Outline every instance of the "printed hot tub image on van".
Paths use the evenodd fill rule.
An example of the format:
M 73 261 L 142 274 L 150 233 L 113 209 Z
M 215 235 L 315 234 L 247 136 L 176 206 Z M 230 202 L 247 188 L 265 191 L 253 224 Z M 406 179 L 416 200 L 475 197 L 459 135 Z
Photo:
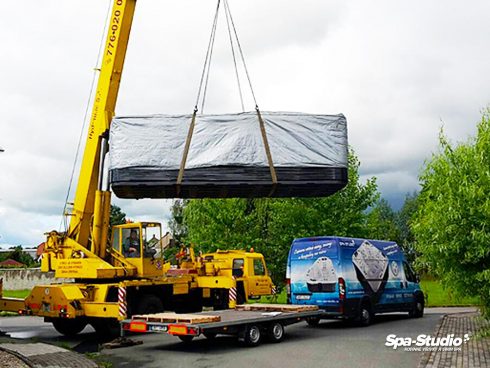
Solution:
M 308 290 L 311 292 L 334 292 L 336 287 L 337 279 L 337 275 L 333 264 L 331 259 L 327 257 L 319 257 L 307 271 L 306 273 Z
M 370 289 L 373 293 L 377 293 L 386 281 L 388 277 L 388 259 L 386 255 L 368 241 L 366 240 L 361 245 L 353 254 L 352 259 L 358 278 L 361 283 L 368 290 Z

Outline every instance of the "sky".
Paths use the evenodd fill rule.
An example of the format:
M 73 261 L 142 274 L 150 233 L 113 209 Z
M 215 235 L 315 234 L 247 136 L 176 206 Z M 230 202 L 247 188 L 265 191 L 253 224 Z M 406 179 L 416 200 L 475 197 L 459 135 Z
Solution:
M 362 180 L 375 176 L 382 195 L 398 208 L 406 194 L 419 189 L 418 176 L 425 160 L 437 151 L 439 130 L 443 127 L 451 142 L 464 142 L 473 134 L 481 113 L 490 104 L 490 46 L 490 2 L 482 0 L 468 2 L 448 0 L 401 1 L 255 0 L 229 0 L 258 102 L 262 110 L 335 114 L 342 113 L 347 116 L 350 144 L 360 159 Z M 0 16 L 0 147 L 6 151 L 0 153 L 0 247 L 14 244 L 35 245 L 43 241 L 45 232 L 59 228 L 77 145 L 83 124 L 110 0 L 63 1 L 57 0 L 24 0 L 5 3 Z M 192 113 L 216 2 L 216 0 L 184 0 L 180 1 L 140 0 L 137 5 L 116 111 L 117 115 L 163 113 Z M 241 108 L 224 17 L 222 12 L 218 26 L 205 113 L 240 112 Z M 170 201 L 166 200 L 123 200 L 113 200 L 134 220 L 168 221 Z M 248 89 L 244 88 L 246 111 L 254 108 Z M 70 198 L 72 202 L 77 179 L 75 173 Z

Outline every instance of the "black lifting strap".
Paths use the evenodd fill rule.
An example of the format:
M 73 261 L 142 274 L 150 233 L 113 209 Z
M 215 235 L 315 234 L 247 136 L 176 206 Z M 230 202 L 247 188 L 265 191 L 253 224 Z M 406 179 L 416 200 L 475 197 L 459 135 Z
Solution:
M 275 168 L 273 162 L 271 153 L 264 122 L 260 111 L 258 106 L 256 106 L 256 110 L 259 122 L 262 137 L 269 167 L 272 180 L 273 187 L 270 193 L 269 192 L 269 196 L 272 195 L 276 188 L 277 182 L 278 184 Z

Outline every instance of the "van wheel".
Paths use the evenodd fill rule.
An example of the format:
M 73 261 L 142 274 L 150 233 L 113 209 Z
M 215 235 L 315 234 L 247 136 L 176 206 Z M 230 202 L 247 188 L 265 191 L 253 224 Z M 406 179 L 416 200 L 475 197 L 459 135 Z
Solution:
M 261 332 L 260 328 L 256 325 L 251 325 L 246 328 L 243 340 L 244 340 L 244 342 L 247 346 L 252 347 L 256 346 L 260 344 L 261 336 Z
M 307 324 L 310 326 L 314 327 L 319 325 L 320 319 L 319 317 L 307 317 L 306 320 Z
M 278 343 L 282 341 L 284 337 L 284 328 L 282 324 L 277 322 L 270 325 L 268 332 L 268 336 L 270 341 L 274 343 Z
M 372 321 L 373 316 L 370 305 L 368 303 L 364 302 L 361 306 L 359 311 L 358 322 L 359 326 L 364 327 L 369 325 L 373 322 Z
M 424 311 L 424 301 L 423 297 L 418 296 L 413 306 L 413 308 L 409 313 L 409 317 L 414 318 L 419 318 L 423 317 Z

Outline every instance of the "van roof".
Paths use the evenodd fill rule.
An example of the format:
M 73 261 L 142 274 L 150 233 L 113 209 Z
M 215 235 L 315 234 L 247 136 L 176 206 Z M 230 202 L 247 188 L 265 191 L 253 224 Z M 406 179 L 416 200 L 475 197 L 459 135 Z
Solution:
M 389 252 L 385 254 L 388 255 L 390 259 L 404 259 L 403 249 L 395 242 L 391 241 L 376 240 L 360 238 L 339 237 L 335 236 L 320 236 L 318 237 L 298 238 L 293 241 L 291 248 L 292 249 L 295 247 L 306 247 L 308 243 L 313 242 L 318 242 L 329 241 L 334 242 L 339 245 L 340 248 L 352 248 L 353 243 L 359 244 L 366 240 L 382 251 Z
M 360 241 L 367 240 L 371 242 L 396 244 L 397 243 L 393 241 L 379 240 L 374 239 L 356 238 L 347 237 L 331 236 L 316 236 L 318 237 L 313 237 L 297 238 L 293 240 L 293 243 L 299 242 L 318 241 L 331 240 L 335 240 L 339 241 L 341 246 L 342 246 L 342 242 L 357 241 L 355 240 Z

